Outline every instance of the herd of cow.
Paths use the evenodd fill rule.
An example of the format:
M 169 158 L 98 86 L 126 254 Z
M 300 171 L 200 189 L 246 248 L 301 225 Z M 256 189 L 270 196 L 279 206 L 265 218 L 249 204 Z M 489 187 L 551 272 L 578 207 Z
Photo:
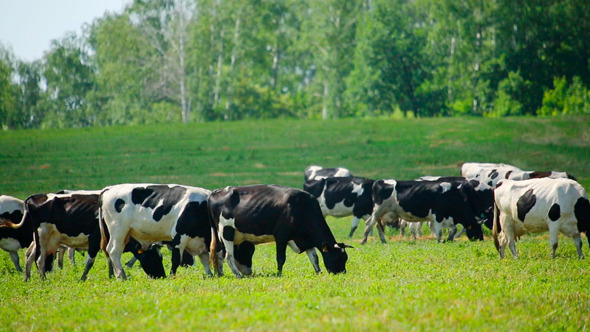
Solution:
M 586 191 L 568 173 L 524 171 L 511 165 L 483 163 L 463 163 L 460 177 L 441 177 L 427 176 L 408 181 L 390 179 L 374 180 L 354 176 L 346 168 L 325 168 L 310 165 L 304 172 L 304 190 L 275 185 L 256 185 L 222 188 L 213 190 L 174 184 L 119 184 L 95 191 L 67 191 L 31 195 L 24 201 L 8 196 L 0 196 L 0 248 L 8 252 L 17 270 L 21 271 L 18 250 L 26 248 L 25 280 L 29 279 L 32 265 L 35 261 L 42 280 L 53 263 L 53 257 L 66 249 L 85 250 L 87 254 L 82 280 L 86 278 L 101 248 L 107 256 L 110 276 L 126 279 L 121 259 L 123 252 L 132 252 L 147 275 L 154 278 L 166 277 L 159 248 L 165 244 L 172 252 L 171 276 L 175 274 L 179 266 L 193 264 L 193 257 L 198 256 L 207 275 L 222 275 L 224 259 L 235 277 L 252 274 L 252 260 L 256 244 L 275 242 L 278 274 L 282 273 L 288 246 L 297 253 L 306 252 L 316 272 L 321 272 L 316 249 L 320 251 L 326 269 L 332 273 L 346 272 L 347 244 L 337 242 L 325 220 L 326 216 L 342 217 L 353 216 L 349 237 L 353 236 L 362 218 L 366 224 L 362 244 L 366 241 L 376 225 L 381 241 L 385 243 L 384 226 L 396 222 L 415 226 L 427 221 L 440 243 L 443 226 L 449 228 L 449 241 L 456 236 L 457 225 L 461 224 L 470 240 L 483 240 L 483 225 L 492 230 L 495 245 L 502 258 L 507 244 L 516 258 L 515 241 L 525 233 L 549 231 L 552 256 L 555 256 L 559 232 L 574 239 L 579 257 L 583 258 L 581 234 L 590 232 L 590 205 Z

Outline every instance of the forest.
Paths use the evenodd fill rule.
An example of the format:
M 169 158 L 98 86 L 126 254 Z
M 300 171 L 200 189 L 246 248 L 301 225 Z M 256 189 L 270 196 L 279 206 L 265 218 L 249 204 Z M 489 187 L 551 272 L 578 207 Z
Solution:
M 269 118 L 319 118 L 481 116 L 494 117 L 524 115 L 555 116 L 590 112 L 590 5 L 587 0 L 345 0 L 134 0 L 120 13 L 109 13 L 83 26 L 82 33 L 71 32 L 54 41 L 41 59 L 29 62 L 16 58 L 8 46 L 0 44 L 0 125 L 2 129 L 83 127 L 172 122 L 198 122 Z

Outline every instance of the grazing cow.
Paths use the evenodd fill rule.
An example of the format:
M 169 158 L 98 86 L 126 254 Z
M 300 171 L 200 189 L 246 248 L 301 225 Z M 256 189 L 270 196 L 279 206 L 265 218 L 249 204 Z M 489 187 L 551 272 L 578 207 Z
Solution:
M 494 220 L 492 232 L 495 244 L 502 259 L 507 243 L 514 257 L 518 257 L 515 245 L 516 239 L 528 232 L 537 233 L 549 230 L 552 257 L 555 257 L 555 252 L 558 245 L 558 232 L 573 238 L 580 258 L 583 257 L 580 232 L 590 232 L 590 205 L 587 194 L 583 187 L 575 181 L 570 179 L 557 179 L 543 178 L 519 181 L 503 180 L 494 191 L 495 206 L 494 211 Z
M 304 190 L 316 197 L 319 203 L 324 217 L 328 215 L 339 218 L 353 215 L 349 238 L 352 237 L 361 219 L 366 220 L 370 217 L 373 209 L 373 200 L 371 196 L 373 180 L 357 177 L 333 177 L 316 180 L 309 180 L 304 183 Z
M 32 265 L 37 257 L 37 265 L 41 278 L 45 278 L 46 267 L 45 260 L 48 255 L 52 255 L 63 245 L 76 249 L 88 251 L 85 267 L 81 280 L 85 280 L 90 269 L 100 248 L 101 236 L 97 217 L 98 207 L 98 191 L 94 192 L 81 191 L 80 193 L 74 192 L 67 194 L 36 194 L 29 197 L 24 201 L 25 211 L 20 224 L 8 223 L 11 228 L 28 228 L 33 235 L 34 242 L 27 252 L 27 259 L 25 271 L 25 281 L 29 279 Z M 159 277 L 158 263 L 162 265 L 160 260 L 150 261 L 152 269 L 145 269 L 150 276 Z
M 573 176 L 565 172 L 551 171 L 526 171 L 511 165 L 506 164 L 486 163 L 478 163 L 471 162 L 467 163 L 464 163 L 461 168 L 461 176 L 469 180 L 474 179 L 487 184 L 493 188 L 495 188 L 500 180 L 506 179 L 515 180 L 524 180 L 534 178 L 567 178 L 575 180 Z
M 367 223 L 362 243 L 365 244 L 374 224 L 382 224 L 381 217 L 387 213 L 392 213 L 394 217 L 400 218 L 410 221 L 433 221 L 438 242 L 440 242 L 442 227 L 446 225 L 450 226 L 460 223 L 466 228 L 467 236 L 472 240 L 483 240 L 483 232 L 480 224 L 487 218 L 491 219 L 493 199 L 492 189 L 474 180 L 470 181 L 457 177 L 445 177 L 435 181 L 397 181 L 392 179 L 376 181 L 373 186 L 373 198 L 375 205 L 373 212 Z M 385 238 L 382 227 L 378 227 L 381 242 L 385 243 Z M 454 234 L 450 234 L 448 239 L 452 241 Z
M 318 248 L 321 252 L 327 270 L 332 273 L 346 272 L 345 265 L 348 257 L 345 250 L 348 246 L 342 243 L 337 243 L 323 216 L 318 202 L 311 194 L 297 189 L 274 185 L 252 185 L 241 187 L 228 187 L 213 191 L 208 200 L 208 205 L 213 224 L 218 236 L 213 238 L 212 242 L 211 255 L 216 252 L 217 241 L 221 241 L 226 251 L 226 260 L 230 268 L 236 277 L 241 278 L 242 274 L 236 264 L 235 259 L 235 245 L 242 245 L 245 241 L 255 245 L 268 242 L 276 242 L 276 256 L 278 267 L 278 275 L 282 275 L 282 270 L 286 257 L 286 247 L 290 246 L 296 253 L 306 252 L 316 272 L 320 272 L 317 255 L 314 248 Z
M 315 180 L 331 177 L 348 177 L 353 176 L 351 172 L 348 169 L 340 167 L 334 168 L 324 168 L 320 166 L 313 165 L 307 167 L 304 172 L 304 181 Z
M 161 242 L 168 244 L 172 247 L 172 261 L 171 276 L 175 274 L 185 252 L 194 256 L 199 256 L 206 273 L 212 276 L 208 260 L 208 250 L 211 239 L 211 228 L 208 215 L 207 200 L 210 191 L 202 188 L 171 184 L 120 184 L 103 189 L 100 198 L 100 221 L 101 231 L 109 233 L 109 238 L 104 240 L 101 246 L 112 264 L 118 278 L 127 279 L 121 263 L 121 254 L 127 238 L 131 236 L 139 242 L 142 248 L 146 249 L 149 245 Z
M 15 229 L 8 227 L 0 227 L 0 248 L 8 252 L 13 263 L 17 271 L 22 272 L 22 271 L 19 261 L 18 249 L 28 248 L 32 241 L 33 237 L 32 227 L 26 227 Z M 0 194 L 0 223 L 4 223 L 8 222 L 17 223 L 21 221 L 24 210 L 24 202 L 17 198 Z

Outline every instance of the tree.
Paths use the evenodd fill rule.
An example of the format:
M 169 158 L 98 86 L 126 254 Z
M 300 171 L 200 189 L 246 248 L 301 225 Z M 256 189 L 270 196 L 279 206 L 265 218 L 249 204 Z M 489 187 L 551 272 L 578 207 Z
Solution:
M 309 9 L 302 18 L 305 33 L 303 41 L 309 47 L 309 51 L 313 56 L 313 62 L 317 70 L 317 80 L 322 100 L 321 118 L 325 119 L 342 117 L 346 113 L 343 109 L 343 95 L 346 88 L 344 84 L 346 78 L 352 70 L 352 63 L 354 51 L 357 20 L 361 5 L 360 1 L 321 0 L 321 1 L 308 1 Z
M 11 51 L 10 51 L 0 44 L 0 125 L 2 129 L 15 128 L 19 126 L 17 104 L 17 87 L 12 80 L 13 76 L 13 56 Z
M 153 48 L 153 58 L 147 59 L 151 67 L 158 70 L 156 80 L 151 83 L 149 87 L 160 92 L 165 97 L 180 103 L 182 121 L 187 123 L 190 119 L 191 99 L 189 93 L 190 89 L 188 80 L 187 45 L 190 39 L 188 34 L 196 9 L 196 2 L 189 0 L 137 0 L 127 9 L 132 21 L 136 24 L 149 46 Z
M 84 40 L 73 33 L 69 33 L 60 40 L 53 40 L 49 52 L 45 53 L 44 72 L 48 99 L 51 103 L 51 109 L 44 120 L 48 126 L 67 127 L 81 127 L 93 125 L 95 121 L 94 114 L 89 110 L 86 98 L 87 93 L 94 89 L 95 81 L 95 71 L 90 60 L 89 50 Z

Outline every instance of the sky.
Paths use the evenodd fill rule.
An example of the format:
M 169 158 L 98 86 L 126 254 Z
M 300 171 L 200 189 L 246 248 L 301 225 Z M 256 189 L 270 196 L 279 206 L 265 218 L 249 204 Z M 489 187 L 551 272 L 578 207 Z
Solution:
M 131 0 L 0 0 L 0 43 L 12 50 L 17 59 L 27 61 L 34 61 L 42 58 L 44 52 L 48 51 L 52 40 L 61 38 L 68 32 L 73 31 L 80 35 L 84 23 L 90 23 L 96 18 L 102 17 L 106 11 L 113 12 L 121 12 Z

